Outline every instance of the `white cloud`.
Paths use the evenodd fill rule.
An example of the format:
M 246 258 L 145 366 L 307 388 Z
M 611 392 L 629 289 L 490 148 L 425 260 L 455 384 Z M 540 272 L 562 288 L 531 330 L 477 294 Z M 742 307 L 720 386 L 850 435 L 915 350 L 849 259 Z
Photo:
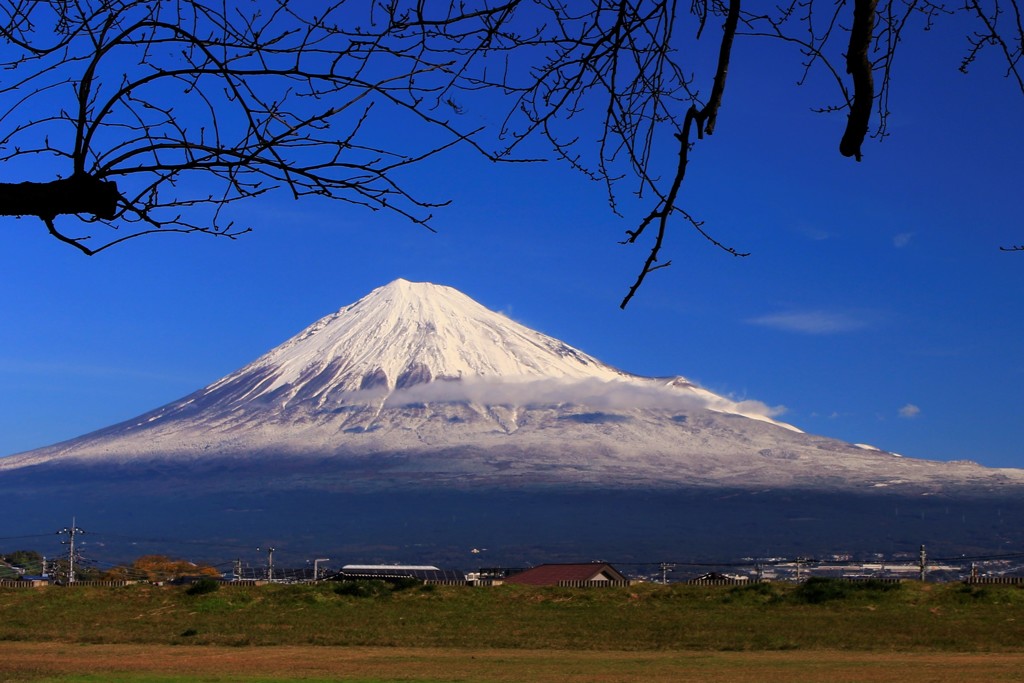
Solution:
M 683 389 L 655 382 L 606 381 L 598 380 L 569 381 L 563 380 L 515 381 L 479 378 L 467 378 L 455 381 L 435 381 L 416 385 L 395 391 L 386 397 L 385 404 L 391 406 L 413 403 L 450 402 L 466 401 L 480 405 L 547 405 L 574 404 L 602 410 L 657 409 L 685 412 L 702 409 L 743 414 L 752 417 L 772 418 L 785 412 L 785 406 L 772 407 L 760 401 L 748 400 L 733 401 L 699 388 Z M 345 403 L 374 402 L 380 399 L 382 390 L 346 393 Z
M 781 330 L 809 334 L 833 334 L 854 331 L 866 327 L 867 323 L 862 320 L 845 313 L 816 310 L 812 311 L 794 311 L 763 315 L 755 318 L 749 319 L 748 323 Z
M 911 419 L 917 417 L 921 413 L 921 409 L 916 404 L 909 403 L 898 410 L 900 417 Z

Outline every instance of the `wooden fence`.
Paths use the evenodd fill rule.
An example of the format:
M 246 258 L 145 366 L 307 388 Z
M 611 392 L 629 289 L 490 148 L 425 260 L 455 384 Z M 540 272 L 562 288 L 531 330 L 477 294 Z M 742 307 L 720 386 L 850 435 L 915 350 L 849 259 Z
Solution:
M 54 583 L 43 581 L 21 580 L 0 580 L 0 588 L 26 588 L 52 586 L 50 585 L 65 587 L 121 587 L 133 584 L 139 582 L 122 580 L 114 581 L 102 581 L 98 580 L 84 581 L 77 581 L 69 584 L 65 583 Z
M 717 578 L 713 579 L 699 578 L 687 580 L 685 583 L 692 585 L 711 586 L 727 586 L 748 585 L 754 583 L 758 581 L 742 578 Z
M 1024 585 L 1024 577 L 1018 576 L 978 576 L 974 577 L 968 577 L 964 582 L 970 585 L 993 585 L 997 584 L 1020 585 Z
M 120 588 L 124 586 L 140 583 L 136 581 L 77 581 L 72 584 L 63 584 L 58 582 L 36 581 L 13 581 L 5 579 L 0 581 L 0 588 L 44 588 L 47 586 L 58 586 L 62 588 L 94 587 L 107 588 Z
M 424 585 L 458 586 L 466 586 L 470 585 L 470 582 L 464 579 L 463 580 L 451 579 L 439 579 L 435 580 L 429 579 L 424 581 Z
M 628 580 L 562 580 L 557 583 L 558 587 L 584 588 L 605 587 L 628 587 L 632 583 Z
M 58 584 L 65 587 L 122 587 L 138 583 L 138 581 L 116 580 L 107 581 L 99 580 L 88 580 L 84 581 L 77 581 L 69 583 Z

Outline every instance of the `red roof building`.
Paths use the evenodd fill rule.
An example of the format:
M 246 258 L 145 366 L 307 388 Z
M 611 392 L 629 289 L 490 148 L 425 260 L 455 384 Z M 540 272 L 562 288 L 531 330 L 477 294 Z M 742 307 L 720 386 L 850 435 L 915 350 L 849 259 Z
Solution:
M 504 583 L 543 586 L 575 585 L 588 584 L 592 585 L 604 583 L 608 585 L 627 584 L 628 579 L 608 563 L 582 563 L 578 564 L 544 564 L 511 576 L 505 579 Z

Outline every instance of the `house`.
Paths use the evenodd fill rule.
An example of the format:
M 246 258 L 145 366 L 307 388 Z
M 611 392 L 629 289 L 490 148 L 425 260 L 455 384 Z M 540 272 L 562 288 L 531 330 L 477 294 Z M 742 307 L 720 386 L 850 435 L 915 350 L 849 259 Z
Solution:
M 540 586 L 606 586 L 629 585 L 629 580 L 609 563 L 592 563 L 564 564 L 544 564 L 507 577 L 504 583 Z

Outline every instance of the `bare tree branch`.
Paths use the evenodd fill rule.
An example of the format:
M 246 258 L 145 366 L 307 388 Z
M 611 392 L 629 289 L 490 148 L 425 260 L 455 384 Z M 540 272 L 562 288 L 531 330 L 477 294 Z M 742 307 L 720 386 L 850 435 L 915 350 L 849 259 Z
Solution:
M 657 226 L 654 243 L 637 277 L 620 304 L 620 308 L 624 309 L 632 299 L 648 275 L 656 270 L 669 266 L 671 261 L 658 264 L 658 260 L 668 226 L 668 221 L 673 213 L 680 213 L 689 224 L 715 246 L 735 256 L 748 256 L 713 239 L 703 228 L 703 224 L 677 206 L 677 198 L 687 170 L 689 152 L 692 146 L 691 129 L 696 124 L 698 138 L 702 138 L 705 133 L 712 134 L 723 96 L 730 58 L 740 12 L 740 0 L 730 0 L 729 10 L 724 24 L 718 60 L 711 97 L 706 105 L 698 109 L 695 104 L 689 107 L 681 130 L 677 136 L 679 143 L 679 159 L 674 178 L 668 192 L 655 208 L 640 224 L 636 230 L 627 231 L 628 238 L 625 243 L 634 243 L 651 224 Z
M 39 217 L 52 237 L 90 255 L 146 234 L 191 233 L 233 238 L 251 229 L 235 223 L 234 205 L 278 190 L 294 198 L 317 197 L 393 212 L 427 228 L 442 200 L 424 198 L 405 182 L 404 170 L 459 145 L 497 163 L 557 159 L 604 186 L 610 210 L 622 214 L 623 186 L 644 204 L 623 243 L 652 242 L 639 273 L 621 304 L 625 308 L 650 273 L 671 265 L 662 255 L 674 219 L 729 255 L 747 255 L 721 242 L 684 205 L 682 188 L 694 144 L 716 131 L 736 41 L 771 39 L 794 47 L 799 84 L 819 72 L 836 88 L 817 111 L 847 114 L 839 152 L 861 160 L 865 139 L 885 137 L 896 56 L 905 30 L 958 15 L 975 21 L 960 69 L 967 72 L 984 49 L 993 47 L 1023 94 L 1024 24 L 1017 0 L 970 0 L 953 7 L 936 0 L 788 0 L 743 11 L 740 0 L 618 0 L 452 0 L 428 4 L 419 0 L 337 0 L 306 6 L 281 0 L 239 4 L 205 0 L 0 0 L 0 169 L 0 215 Z M 713 71 L 697 69 L 690 56 L 711 33 Z
M 57 179 L 0 185 L 0 214 L 42 217 L 50 234 L 90 255 L 137 236 L 159 233 L 199 233 L 234 238 L 250 229 L 233 225 L 225 207 L 279 188 L 295 197 L 322 196 L 370 208 L 394 211 L 421 225 L 428 223 L 431 209 L 444 203 L 418 199 L 398 181 L 399 170 L 461 142 L 472 144 L 473 130 L 460 130 L 421 105 L 435 86 L 414 82 L 446 69 L 444 62 L 395 61 L 360 38 L 342 35 L 320 19 L 295 15 L 283 0 L 240 8 L 202 0 L 152 1 L 53 0 L 33 3 L 0 2 L 0 14 L 9 18 L 0 65 L 16 77 L 0 88 L 0 122 L 15 121 L 15 126 L 0 130 L 0 158 L 8 174 L 30 155 L 46 161 Z M 426 130 L 421 147 L 389 148 L 387 140 L 365 125 L 375 107 L 384 107 L 397 122 L 403 115 Z M 36 108 L 63 97 L 66 106 L 47 116 L 38 116 Z M 86 235 L 78 230 L 95 223 L 119 230 L 112 239 L 92 227 Z M 344 1 L 325 8 L 325 16 L 341 11 Z M 58 231 L 58 217 L 69 224 Z

